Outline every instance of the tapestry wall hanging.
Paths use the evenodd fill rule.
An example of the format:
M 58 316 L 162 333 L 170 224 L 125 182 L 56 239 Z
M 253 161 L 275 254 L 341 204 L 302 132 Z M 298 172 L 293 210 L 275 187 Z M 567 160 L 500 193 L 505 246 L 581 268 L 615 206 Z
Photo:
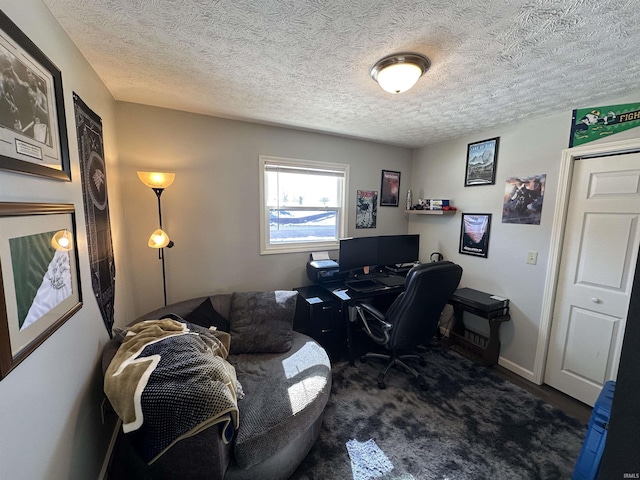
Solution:
M 114 320 L 115 267 L 109 216 L 106 172 L 105 167 L 101 118 L 97 115 L 74 93 L 74 105 L 78 142 L 83 197 L 87 234 L 87 240 L 90 262 L 92 286 L 105 326 L 111 337 Z
M 640 103 L 593 107 L 573 110 L 572 123 L 569 147 L 577 146 L 640 126 Z

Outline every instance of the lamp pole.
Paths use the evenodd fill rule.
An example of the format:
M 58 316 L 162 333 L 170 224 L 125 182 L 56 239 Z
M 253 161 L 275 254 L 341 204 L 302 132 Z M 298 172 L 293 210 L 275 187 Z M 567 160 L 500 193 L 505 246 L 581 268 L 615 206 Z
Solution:
M 167 306 L 166 278 L 165 262 L 164 255 L 164 248 L 159 248 L 159 259 L 161 260 L 162 266 L 163 293 L 164 306 Z M 163 230 L 162 220 L 161 203 L 161 196 L 164 190 L 163 188 L 154 188 L 152 189 L 157 196 L 158 206 L 159 228 Z
M 164 306 L 168 305 L 167 304 L 166 272 L 164 254 L 164 247 L 169 248 L 174 247 L 174 242 L 170 240 L 164 231 L 162 221 L 161 198 L 163 191 L 173 183 L 176 173 L 148 172 L 138 171 L 137 173 L 139 178 L 143 184 L 151 188 L 157 196 L 158 208 L 159 229 L 154 232 L 149 239 L 148 246 L 152 248 L 157 248 L 159 257 L 162 263 L 162 272 L 163 292 Z

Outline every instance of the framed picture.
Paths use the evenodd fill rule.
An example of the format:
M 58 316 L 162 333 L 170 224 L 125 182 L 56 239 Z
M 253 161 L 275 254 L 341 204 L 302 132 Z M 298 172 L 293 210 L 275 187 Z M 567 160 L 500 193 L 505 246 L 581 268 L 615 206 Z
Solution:
M 1 10 L 0 13 L 0 62 L 1 80 L 4 92 L 0 97 L 0 169 L 70 181 L 71 177 L 61 72 L 37 47 Z
M 357 190 L 356 219 L 356 228 L 376 228 L 377 220 L 377 212 L 378 192 L 376 191 Z
M 2 379 L 82 307 L 78 258 L 76 244 L 75 206 L 67 204 L 16 203 L 0 202 L 0 379 Z
M 484 185 L 491 185 L 495 184 L 497 157 L 499 142 L 499 137 L 468 144 L 466 168 L 465 181 L 465 187 L 469 186 Z
M 490 234 L 491 214 L 469 214 L 463 213 L 461 223 L 461 232 L 459 249 L 459 253 L 464 254 L 487 258 Z
M 381 181 L 381 189 L 380 206 L 391 206 L 398 207 L 399 203 L 400 179 L 401 173 L 396 171 L 382 170 Z

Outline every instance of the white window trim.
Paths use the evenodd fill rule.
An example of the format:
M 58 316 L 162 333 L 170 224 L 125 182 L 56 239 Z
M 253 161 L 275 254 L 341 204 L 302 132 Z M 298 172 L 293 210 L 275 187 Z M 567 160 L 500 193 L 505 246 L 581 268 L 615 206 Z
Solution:
M 259 155 L 259 186 L 260 208 L 260 255 L 271 254 L 309 252 L 323 250 L 335 250 L 339 248 L 339 240 L 328 242 L 310 242 L 280 245 L 268 245 L 269 234 L 268 209 L 265 199 L 265 166 L 271 163 L 276 163 L 282 166 L 316 168 L 323 170 L 334 170 L 343 172 L 344 178 L 341 201 L 342 207 L 342 215 L 339 215 L 338 224 L 338 239 L 346 235 L 348 211 L 347 201 L 348 197 L 349 175 L 349 164 L 335 163 Z

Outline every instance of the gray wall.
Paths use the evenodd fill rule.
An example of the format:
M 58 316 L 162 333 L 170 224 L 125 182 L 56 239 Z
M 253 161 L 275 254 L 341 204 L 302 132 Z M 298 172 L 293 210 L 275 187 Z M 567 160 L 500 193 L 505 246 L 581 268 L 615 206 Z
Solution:
M 259 255 L 259 155 L 265 155 L 350 164 L 350 175 L 348 216 L 349 236 L 362 236 L 407 233 L 408 221 L 402 207 L 378 207 L 377 229 L 355 229 L 355 209 L 356 189 L 380 191 L 381 169 L 400 170 L 402 197 L 410 182 L 412 153 L 409 149 L 301 131 L 255 124 L 127 103 L 118 103 L 118 148 L 122 164 L 121 181 L 126 206 L 124 220 L 130 257 L 127 273 L 132 278 L 135 294 L 135 314 L 141 314 L 162 305 L 161 265 L 156 251 L 147 247 L 148 236 L 158 226 L 156 195 L 138 180 L 136 170 L 172 171 L 176 173 L 175 183 L 162 194 L 163 228 L 175 242 L 175 247 L 165 250 L 168 303 L 210 293 L 270 289 L 289 289 L 309 284 L 304 268 L 309 255 L 305 253 Z M 127 323 L 132 319 L 122 318 L 118 320 Z M 338 254 L 330 251 L 333 258 Z
M 494 213 L 489 258 L 485 260 L 456 254 L 461 217 L 406 217 L 401 208 L 380 207 L 377 230 L 354 230 L 353 203 L 350 207 L 350 236 L 414 232 L 423 234 L 422 260 L 427 260 L 429 252 L 437 250 L 465 267 L 464 284 L 512 298 L 513 321 L 503 329 L 503 363 L 526 376 L 533 366 L 557 178 L 561 150 L 567 146 L 570 111 L 424 148 L 416 151 L 319 134 L 251 124 L 116 102 L 40 0 L 0 0 L 0 8 L 62 69 L 73 182 L 62 182 L 0 171 L 0 201 L 73 203 L 77 211 L 79 255 L 84 306 L 0 383 L 0 479 L 97 478 L 114 425 L 102 425 L 100 410 L 102 383 L 99 365 L 102 348 L 108 337 L 92 294 L 72 98 L 74 90 L 102 119 L 116 265 L 116 324 L 121 325 L 162 303 L 160 262 L 145 242 L 157 221 L 155 196 L 137 180 L 136 170 L 158 169 L 176 171 L 176 183 L 163 194 L 165 226 L 177 245 L 167 252 L 169 302 L 211 292 L 292 287 L 307 283 L 303 268 L 307 258 L 305 254 L 258 255 L 258 154 L 350 163 L 351 167 L 350 202 L 355 201 L 355 189 L 380 190 L 380 171 L 384 168 L 402 171 L 401 193 L 411 185 L 415 196 L 448 197 L 462 210 Z M 500 224 L 503 183 L 508 176 L 547 173 L 547 190 L 541 226 L 537 227 Z M 462 188 L 467 142 L 501 136 L 496 186 Z M 539 250 L 538 266 L 524 265 L 526 250 Z M 611 141 L 638 135 L 635 130 L 612 137 Z M 605 103 L 637 102 L 636 98 L 615 99 Z
M 501 364 L 528 379 L 532 379 L 541 315 L 541 309 L 546 277 L 560 163 L 563 149 L 568 148 L 572 111 L 538 118 L 501 128 L 488 129 L 482 133 L 468 136 L 418 149 L 414 153 L 412 176 L 412 190 L 425 198 L 450 198 L 461 213 L 492 213 L 488 259 L 458 254 L 461 219 L 460 212 L 453 217 L 411 217 L 409 232 L 422 234 L 423 252 L 439 251 L 448 259 L 460 264 L 464 269 L 462 285 L 509 298 L 511 302 L 511 322 L 504 323 L 501 328 Z M 541 225 L 502 224 L 502 207 L 507 177 L 547 174 Z M 495 185 L 464 187 L 467 144 L 495 137 L 500 137 L 496 181 Z M 638 136 L 638 128 L 612 136 L 604 141 L 617 141 Z M 637 102 L 640 95 L 610 100 L 592 106 Z M 527 251 L 538 251 L 537 265 L 525 264 Z M 579 105 L 584 108 L 590 105 Z
M 130 290 L 127 286 L 126 253 L 122 248 L 122 212 L 117 165 L 115 114 L 115 101 L 85 60 L 40 0 L 0 0 L 0 7 L 53 62 L 62 72 L 73 182 L 66 182 L 0 171 L 0 201 L 74 203 L 77 219 L 79 256 L 84 304 L 80 310 L 0 382 L 0 479 L 77 479 L 98 478 L 114 423 L 103 425 L 101 419 L 102 384 L 99 364 L 102 348 L 108 337 L 92 291 L 85 231 L 85 226 L 72 96 L 74 90 L 102 118 L 111 215 L 118 276 L 116 287 L 116 315 L 129 318 Z

